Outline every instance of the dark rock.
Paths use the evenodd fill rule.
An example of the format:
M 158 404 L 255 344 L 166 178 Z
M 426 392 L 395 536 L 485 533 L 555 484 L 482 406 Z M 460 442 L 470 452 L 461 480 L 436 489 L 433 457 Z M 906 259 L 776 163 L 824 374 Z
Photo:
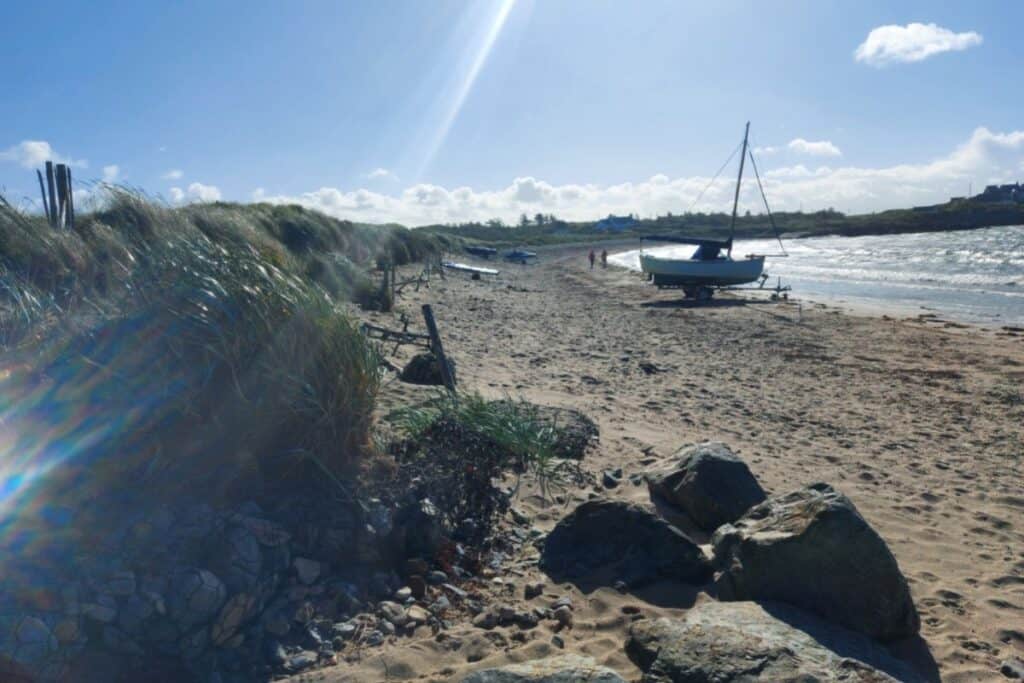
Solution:
M 681 509 L 703 530 L 710 532 L 723 524 L 735 521 L 753 506 L 765 500 L 765 493 L 744 462 L 722 443 L 708 442 L 680 449 L 676 454 L 677 462 L 674 466 L 646 474 L 650 493 Z
M 448 578 L 447 574 L 445 572 L 438 570 L 433 570 L 428 573 L 426 579 L 429 584 L 434 585 L 441 585 L 447 582 Z
M 443 386 L 444 382 L 440 361 L 431 351 L 415 355 L 405 366 L 399 375 L 399 379 L 404 382 L 413 384 Z M 449 358 L 449 363 L 453 376 L 455 372 L 455 362 Z
M 195 626 L 209 622 L 218 613 L 226 598 L 226 590 L 224 584 L 211 572 L 204 569 L 191 569 L 180 573 L 174 579 L 169 607 L 171 617 L 181 630 L 187 630 Z
M 599 440 L 599 429 L 596 423 L 586 415 L 578 410 L 536 405 L 538 418 L 556 427 L 557 431 L 557 438 L 554 447 L 555 453 L 558 457 L 579 460 L 583 459 L 588 449 Z
M 715 561 L 722 570 L 717 580 L 719 597 L 724 600 L 774 600 L 798 606 L 844 626 L 883 640 L 903 638 L 918 634 L 920 623 L 908 585 L 887 545 L 867 523 L 847 498 L 826 484 L 814 484 L 786 495 L 773 497 L 752 509 L 733 525 L 724 525 L 713 536 Z
M 609 470 L 605 470 L 602 474 L 602 483 L 605 488 L 608 489 L 616 488 L 620 482 L 620 478 L 615 476 L 613 472 Z
M 562 654 L 556 656 L 474 672 L 462 679 L 460 683 L 575 683 L 581 681 L 592 683 L 625 683 L 625 680 L 612 670 L 598 665 L 592 658 L 573 654 Z
M 437 507 L 428 499 L 425 498 L 401 509 L 395 517 L 394 524 L 395 541 L 401 549 L 401 555 L 407 557 L 423 556 L 432 557 L 436 554 L 444 539 L 444 526 L 442 516 Z
M 544 582 L 532 582 L 525 585 L 524 590 L 524 595 L 525 599 L 529 600 L 542 594 L 545 586 Z
M 1016 657 L 1012 657 L 1004 661 L 1001 666 L 1000 671 L 1005 677 L 1012 679 L 1024 679 L 1024 661 Z
M 714 681 L 718 683 L 737 683 L 756 680 L 775 681 L 813 681 L 823 683 L 915 683 L 922 680 L 907 664 L 894 658 L 884 648 L 865 636 L 825 622 L 800 610 L 782 604 L 745 602 L 733 603 L 706 602 L 691 609 L 680 619 L 646 619 L 633 622 L 626 648 L 628 655 L 644 672 L 642 683 L 690 683 L 696 681 Z
M 647 509 L 620 501 L 594 500 L 582 503 L 571 513 L 561 520 L 546 538 L 539 566 L 558 580 L 581 577 L 602 568 L 613 568 L 619 578 L 634 586 L 662 578 L 701 583 L 710 575 L 709 567 L 700 550 L 686 535 Z

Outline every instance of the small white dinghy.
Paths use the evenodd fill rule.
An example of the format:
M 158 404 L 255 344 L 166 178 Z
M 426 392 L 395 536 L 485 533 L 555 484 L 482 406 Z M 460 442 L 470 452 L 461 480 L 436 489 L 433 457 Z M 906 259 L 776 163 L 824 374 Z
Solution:
M 651 236 L 642 239 L 663 242 L 697 245 L 697 250 L 688 258 L 673 258 L 656 256 L 645 252 L 641 246 L 640 261 L 641 269 L 657 287 L 683 288 L 685 296 L 704 300 L 710 298 L 715 288 L 736 286 L 764 280 L 765 255 L 750 255 L 742 259 L 733 259 L 732 251 L 740 189 L 745 161 L 748 155 L 749 121 L 745 130 L 730 226 L 730 235 L 726 241 L 672 236 Z M 774 224 L 762 187 L 761 192 L 770 221 Z M 751 161 L 757 171 L 751 154 Z

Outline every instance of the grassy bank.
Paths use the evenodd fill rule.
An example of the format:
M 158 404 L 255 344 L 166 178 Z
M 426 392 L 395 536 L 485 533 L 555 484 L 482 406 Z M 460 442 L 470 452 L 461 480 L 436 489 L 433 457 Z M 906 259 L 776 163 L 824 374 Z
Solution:
M 0 467 L 5 484 L 4 506 L 38 515 L 55 505 L 80 509 L 93 500 L 188 497 L 254 499 L 297 478 L 329 480 L 345 476 L 368 444 L 379 376 L 376 356 L 340 304 L 347 299 L 373 307 L 379 289 L 368 272 L 378 260 L 406 264 L 442 249 L 445 239 L 396 227 L 361 227 L 294 206 L 210 204 L 170 208 L 115 189 L 99 211 L 78 217 L 75 230 L 54 230 L 42 219 L 0 204 L 0 411 L 3 416 Z

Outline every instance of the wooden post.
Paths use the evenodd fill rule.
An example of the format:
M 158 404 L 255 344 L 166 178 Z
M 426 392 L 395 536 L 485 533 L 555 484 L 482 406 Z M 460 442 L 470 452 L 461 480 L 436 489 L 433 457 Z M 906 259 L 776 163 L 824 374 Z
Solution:
M 456 392 L 456 386 L 455 379 L 448 360 L 444 352 L 441 340 L 433 313 L 432 308 L 430 304 L 423 304 L 422 311 L 431 342 L 431 349 L 438 360 L 442 375 L 443 380 L 447 389 L 452 392 Z
M 66 169 L 67 183 L 68 217 L 69 218 L 68 227 L 74 230 L 74 217 L 75 219 L 72 181 L 72 175 L 69 165 Z
M 67 217 L 67 196 L 66 173 L 66 166 L 63 164 L 56 164 L 56 170 L 57 202 L 58 209 L 57 214 L 57 222 L 59 228 L 65 228 Z
M 54 167 L 52 161 L 46 161 L 45 166 L 49 196 L 49 213 L 50 223 L 52 227 L 56 227 L 57 213 L 54 177 Z
M 42 202 L 45 215 L 49 224 L 52 224 L 51 221 L 48 201 L 43 179 L 42 172 L 37 169 L 37 175 L 41 192 Z

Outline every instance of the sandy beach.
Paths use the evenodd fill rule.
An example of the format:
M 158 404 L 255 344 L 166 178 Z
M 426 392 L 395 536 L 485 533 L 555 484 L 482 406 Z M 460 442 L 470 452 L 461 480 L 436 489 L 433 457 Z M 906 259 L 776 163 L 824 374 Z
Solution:
M 545 250 L 537 266 L 499 265 L 501 275 L 477 282 L 457 273 L 399 298 L 398 309 L 418 321 L 419 304 L 432 302 L 448 353 L 457 360 L 460 385 L 490 397 L 517 396 L 537 403 L 580 409 L 600 424 L 600 443 L 582 464 L 594 482 L 546 501 L 527 487 L 514 504 L 543 532 L 593 492 L 639 502 L 648 500 L 647 487 L 629 478 L 665 461 L 682 445 L 705 440 L 722 440 L 744 459 L 769 493 L 782 493 L 812 482 L 827 481 L 846 494 L 889 545 L 909 581 L 922 623 L 922 641 L 897 648 L 925 676 L 946 681 L 998 681 L 1001 660 L 1024 655 L 1024 406 L 1024 335 L 920 318 L 853 314 L 799 300 L 798 291 L 788 303 L 725 295 L 700 308 L 680 301 L 679 293 L 649 288 L 636 274 L 616 268 L 590 270 L 580 247 Z M 586 593 L 571 584 L 553 584 L 535 567 L 536 548 L 524 543 L 521 554 L 473 589 L 507 604 L 543 605 L 570 595 L 576 609 L 574 626 L 558 634 L 566 650 L 588 654 L 633 681 L 640 675 L 622 649 L 632 615 L 676 614 L 709 596 L 679 584 L 660 584 L 635 595 L 604 587 Z M 426 629 L 366 653 L 364 660 L 317 672 L 325 681 L 458 680 L 466 671 L 550 655 L 560 649 L 548 624 L 531 630 L 474 628 L 467 618 L 440 638 Z M 427 389 L 389 381 L 382 392 L 383 410 L 426 396 Z M 608 491 L 601 485 L 602 471 L 622 467 L 622 484 Z M 547 581 L 543 594 L 526 602 L 522 586 L 531 581 Z M 363 314 L 381 324 L 392 324 L 397 314 Z M 399 363 L 413 351 L 402 350 L 393 361 Z

